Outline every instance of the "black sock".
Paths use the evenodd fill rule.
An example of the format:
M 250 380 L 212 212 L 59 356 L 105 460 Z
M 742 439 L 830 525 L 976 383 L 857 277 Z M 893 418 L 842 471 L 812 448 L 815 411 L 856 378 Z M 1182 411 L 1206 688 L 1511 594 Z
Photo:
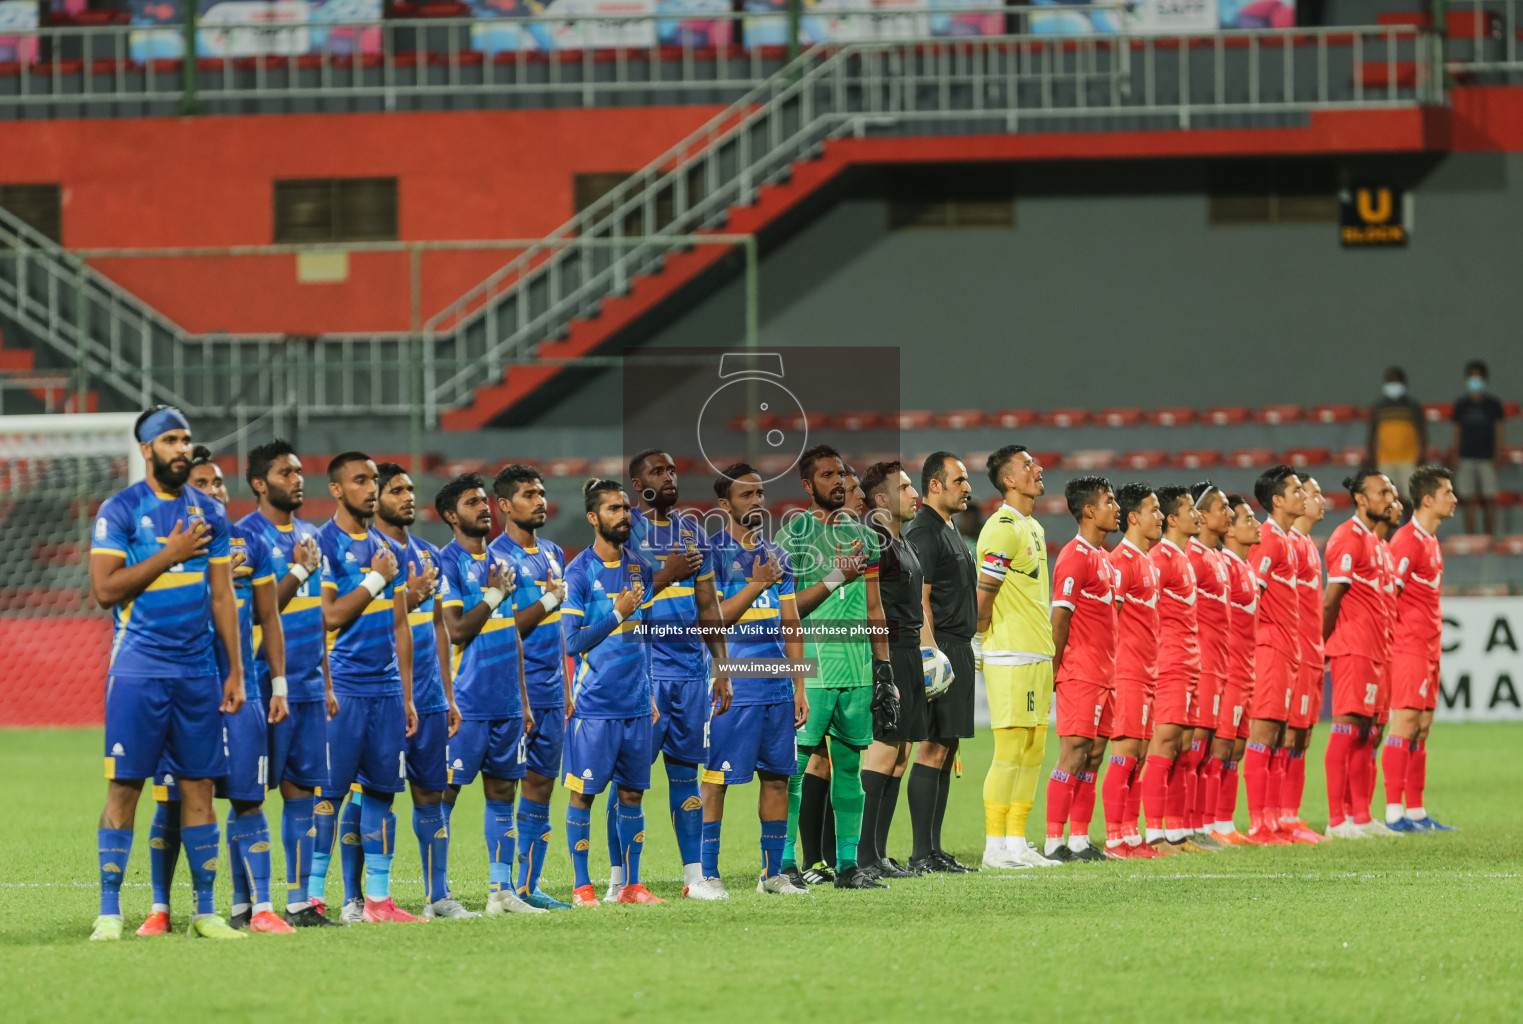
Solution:
M 821 848 L 825 806 L 828 799 L 829 781 L 806 771 L 803 776 L 800 802 L 799 825 L 800 866 L 805 871 L 821 861 Z
M 861 782 L 864 793 L 863 815 L 857 862 L 865 866 L 877 863 L 883 855 L 882 848 L 877 845 L 878 830 L 877 825 L 878 818 L 883 812 L 883 799 L 890 777 L 875 771 L 863 769 L 860 774 Z
M 911 816 L 913 841 L 912 859 L 919 859 L 929 856 L 934 848 L 932 844 L 932 832 L 938 788 L 938 769 L 917 763 L 912 766 L 909 773 L 908 792 L 908 803 Z
M 836 866 L 836 859 L 837 841 L 834 810 L 827 783 L 822 819 L 821 859 L 833 870 Z
M 931 840 L 933 850 L 942 851 L 942 827 L 948 801 L 953 767 L 953 757 L 949 755 L 946 763 L 938 774 L 937 785 L 937 799 L 932 824 L 932 833 Z
M 876 822 L 876 850 L 881 859 L 887 857 L 887 843 L 901 788 L 901 778 L 896 776 L 887 776 Z

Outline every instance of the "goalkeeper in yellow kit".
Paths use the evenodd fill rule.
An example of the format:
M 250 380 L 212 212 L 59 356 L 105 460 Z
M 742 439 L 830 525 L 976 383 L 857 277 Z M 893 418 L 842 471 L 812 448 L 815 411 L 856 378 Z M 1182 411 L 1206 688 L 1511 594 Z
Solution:
M 1052 662 L 1054 646 L 1049 614 L 1050 588 L 1045 533 L 1032 514 L 1035 500 L 1044 493 L 1042 467 L 1022 445 L 1006 445 L 990 455 L 987 465 L 989 480 L 1002 495 L 1004 504 L 983 526 L 978 541 L 977 630 L 974 652 L 981 657 L 995 740 L 993 761 L 984 783 L 986 838 L 984 868 L 1021 868 L 1059 864 L 1042 856 L 1025 841 L 1026 821 L 1032 807 L 1043 757 L 1054 679 Z

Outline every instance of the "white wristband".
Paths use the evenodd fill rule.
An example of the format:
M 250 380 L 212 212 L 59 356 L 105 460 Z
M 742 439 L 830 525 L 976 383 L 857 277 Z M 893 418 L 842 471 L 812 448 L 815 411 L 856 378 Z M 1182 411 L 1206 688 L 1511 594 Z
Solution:
M 838 567 L 834 569 L 823 578 L 822 583 L 826 586 L 827 593 L 831 593 L 845 582 L 845 574 L 843 570 Z
M 625 620 L 626 616 L 615 607 L 614 611 L 615 621 L 616 625 L 620 624 Z
M 494 612 L 506 597 L 505 591 L 499 588 L 490 588 L 483 593 L 483 601 Z
M 300 583 L 304 584 L 311 577 L 311 572 L 303 565 L 298 563 L 290 567 L 290 574 L 296 577 Z
M 284 697 L 288 696 L 288 686 L 286 677 L 282 675 L 272 677 L 270 681 L 271 697 Z
M 361 585 L 371 594 L 372 598 L 377 598 L 387 586 L 387 582 L 379 572 L 372 570 L 361 580 Z
M 547 614 L 557 608 L 561 602 L 561 597 L 557 594 L 553 592 L 543 594 L 538 603 L 544 608 Z

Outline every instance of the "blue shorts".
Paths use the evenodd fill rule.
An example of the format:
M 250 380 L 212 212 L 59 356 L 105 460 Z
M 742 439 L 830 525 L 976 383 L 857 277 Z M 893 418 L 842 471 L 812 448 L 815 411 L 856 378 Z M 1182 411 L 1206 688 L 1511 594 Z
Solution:
M 551 780 L 559 778 L 566 731 L 566 718 L 564 706 L 542 708 L 536 707 L 532 709 L 535 726 L 534 731 L 528 735 L 525 745 L 525 767 L 529 771 Z
M 433 792 L 442 792 L 449 783 L 448 769 L 449 715 L 447 711 L 419 714 L 417 731 L 407 740 L 407 778 L 421 789 Z
M 223 777 L 227 771 L 222 729 L 223 680 L 212 676 L 171 678 L 109 675 L 105 701 L 105 775 L 107 779 L 136 780 L 152 778 L 162 765 L 173 774 L 192 779 Z
M 325 700 L 288 703 L 290 715 L 280 723 L 267 727 L 269 752 L 269 785 L 276 786 L 287 779 L 301 789 L 317 790 L 329 786 L 328 772 L 327 708 Z M 269 698 L 265 696 L 264 707 L 268 715 Z
M 701 777 L 702 781 L 715 784 L 735 785 L 749 783 L 756 769 L 789 777 L 797 771 L 797 751 L 793 701 L 759 705 L 732 705 L 726 713 L 713 715 L 709 724 L 709 758 Z
M 656 707 L 661 719 L 654 725 L 650 759 L 653 763 L 662 752 L 676 760 L 696 764 L 706 763 L 705 727 L 710 715 L 710 681 L 706 676 L 686 679 L 654 679 L 654 691 Z
M 626 719 L 598 719 L 575 716 L 570 720 L 565 745 L 563 786 L 584 794 L 600 794 L 610 781 L 627 789 L 644 791 L 649 789 L 652 742 L 652 724 L 649 715 Z
M 382 792 L 395 793 L 403 791 L 406 774 L 406 723 L 402 695 L 373 697 L 339 696 L 339 713 L 328 723 L 329 781 L 331 788 L 324 786 L 325 794 L 341 799 L 353 783 Z
M 455 786 L 469 785 L 479 773 L 491 778 L 509 780 L 523 779 L 525 772 L 525 753 L 522 717 L 488 720 L 463 720 L 455 736 L 449 740 L 447 749 L 448 783 Z
M 262 802 L 268 789 L 268 767 L 264 713 L 260 701 L 247 701 L 236 715 L 223 715 L 223 743 L 227 759 L 227 775 L 215 780 L 214 795 L 219 799 Z M 179 802 L 182 798 L 175 774 L 162 759 L 153 779 L 154 799 L 160 802 Z

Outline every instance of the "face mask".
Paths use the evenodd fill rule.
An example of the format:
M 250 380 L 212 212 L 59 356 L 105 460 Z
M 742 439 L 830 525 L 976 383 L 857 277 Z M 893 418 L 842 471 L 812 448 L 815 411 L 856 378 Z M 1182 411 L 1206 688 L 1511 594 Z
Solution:
M 1382 390 L 1386 397 L 1392 400 L 1396 400 L 1402 397 L 1406 392 L 1406 385 L 1398 381 L 1390 381 L 1383 384 Z
M 1486 382 L 1484 378 L 1476 376 L 1467 378 L 1467 388 L 1472 393 L 1479 393 L 1483 392 L 1486 386 Z

